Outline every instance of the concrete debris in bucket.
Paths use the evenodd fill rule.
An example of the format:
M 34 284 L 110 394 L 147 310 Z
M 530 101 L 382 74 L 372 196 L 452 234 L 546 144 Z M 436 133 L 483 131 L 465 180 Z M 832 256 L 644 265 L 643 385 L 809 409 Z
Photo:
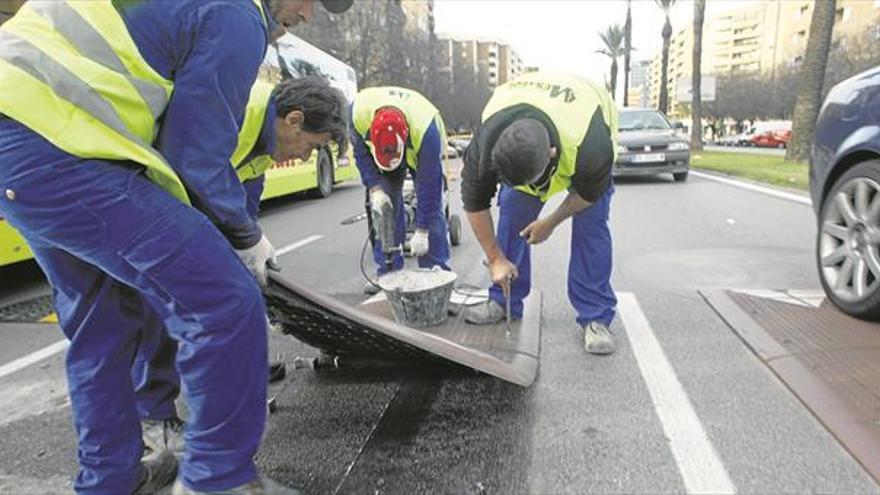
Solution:
M 380 276 L 379 283 L 380 287 L 387 291 L 397 291 L 410 293 L 433 289 L 453 282 L 458 277 L 454 272 L 442 270 L 400 270 Z

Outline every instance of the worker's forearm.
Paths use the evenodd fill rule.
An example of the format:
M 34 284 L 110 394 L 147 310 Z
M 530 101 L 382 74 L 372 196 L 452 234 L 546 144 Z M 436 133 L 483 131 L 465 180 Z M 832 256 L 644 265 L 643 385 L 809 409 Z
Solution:
M 490 209 L 473 212 L 467 212 L 467 217 L 473 232 L 489 262 L 491 262 L 503 256 L 503 253 L 497 244 L 492 217 Z
M 569 192 L 567 196 L 559 207 L 554 212 L 547 216 L 545 220 L 553 226 L 554 228 L 567 219 L 579 213 L 590 206 L 592 203 L 584 199 L 578 194 L 575 192 Z

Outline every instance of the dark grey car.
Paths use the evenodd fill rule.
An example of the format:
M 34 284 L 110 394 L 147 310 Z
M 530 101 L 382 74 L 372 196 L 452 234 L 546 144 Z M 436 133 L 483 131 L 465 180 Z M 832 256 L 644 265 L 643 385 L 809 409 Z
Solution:
M 671 173 L 677 182 L 684 182 L 687 178 L 689 169 L 690 151 L 687 138 L 677 133 L 675 128 L 660 111 L 653 109 L 623 108 L 620 112 L 617 158 L 613 171 L 614 176 L 649 175 L 664 173 Z

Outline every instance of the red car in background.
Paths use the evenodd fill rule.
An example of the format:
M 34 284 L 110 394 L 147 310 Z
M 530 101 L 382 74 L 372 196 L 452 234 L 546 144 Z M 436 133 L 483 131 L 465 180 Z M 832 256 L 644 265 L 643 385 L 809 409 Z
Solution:
M 750 146 L 761 147 L 786 148 L 791 138 L 791 129 L 781 129 L 779 130 L 770 130 L 754 134 L 750 140 Z

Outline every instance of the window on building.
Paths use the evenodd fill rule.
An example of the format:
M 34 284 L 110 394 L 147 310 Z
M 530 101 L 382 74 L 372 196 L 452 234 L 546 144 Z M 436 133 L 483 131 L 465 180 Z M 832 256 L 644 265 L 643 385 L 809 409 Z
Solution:
M 804 17 L 807 13 L 809 9 L 809 4 L 803 4 L 798 11 L 797 17 L 800 19 Z
M 849 16 L 849 9 L 846 7 L 838 7 L 835 12 L 835 22 L 841 22 L 847 20 Z
M 803 61 L 804 57 L 802 56 L 798 56 L 793 59 L 793 65 L 797 66 L 801 64 Z

